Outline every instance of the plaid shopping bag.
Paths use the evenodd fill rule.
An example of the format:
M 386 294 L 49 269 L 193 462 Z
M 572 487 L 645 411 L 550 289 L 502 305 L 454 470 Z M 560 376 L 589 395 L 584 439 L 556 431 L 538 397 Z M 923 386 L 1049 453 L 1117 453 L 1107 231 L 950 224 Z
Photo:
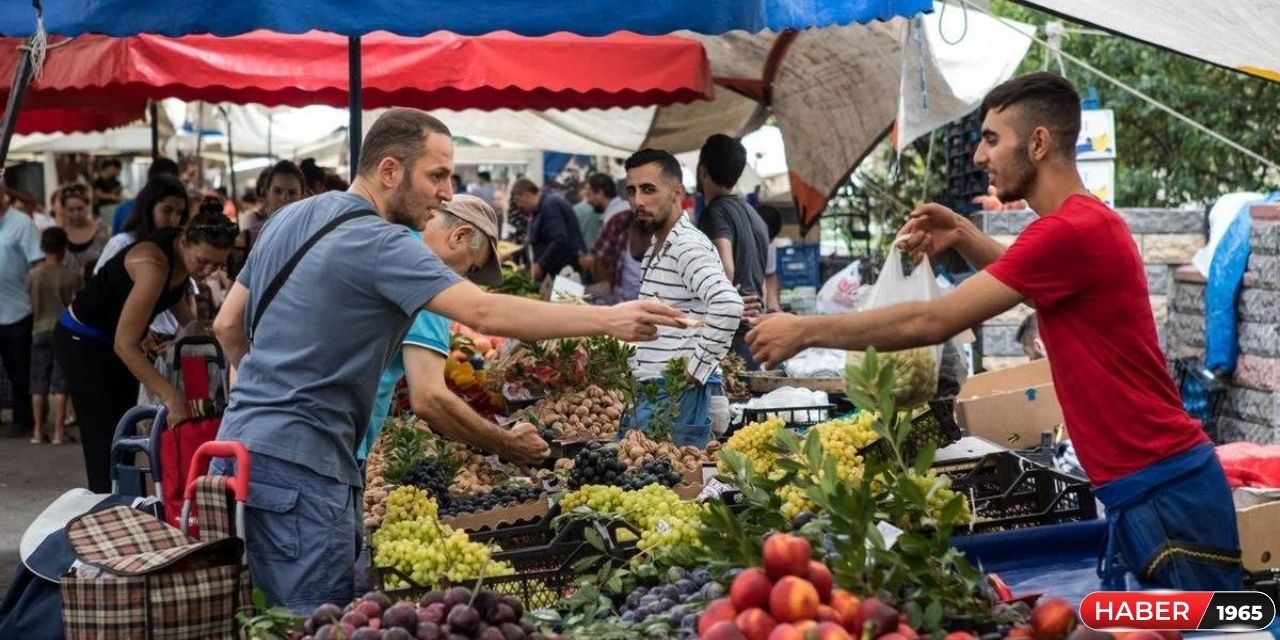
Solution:
M 243 541 L 237 537 L 208 535 L 204 541 L 192 541 L 176 529 L 151 516 L 126 507 L 117 507 L 79 517 L 68 525 L 68 535 L 81 563 L 102 569 L 100 576 L 89 578 L 70 575 L 61 578 L 64 624 L 68 640 L 221 640 L 239 637 L 235 614 L 241 606 L 249 603 L 250 582 L 247 568 L 243 566 Z M 224 484 L 212 482 L 200 488 L 226 496 Z M 206 498 L 209 515 L 219 514 L 219 501 Z

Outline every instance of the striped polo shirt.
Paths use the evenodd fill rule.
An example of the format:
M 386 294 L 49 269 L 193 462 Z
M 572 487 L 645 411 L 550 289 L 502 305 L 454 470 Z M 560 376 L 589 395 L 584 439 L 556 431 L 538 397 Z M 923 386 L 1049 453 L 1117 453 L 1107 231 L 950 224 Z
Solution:
M 660 378 L 667 361 L 684 356 L 689 374 L 703 384 L 719 368 L 721 360 L 730 349 L 734 335 L 743 314 L 743 301 L 726 275 L 718 254 L 708 237 L 691 222 L 685 213 L 680 219 L 660 247 L 651 245 L 643 260 L 643 276 L 639 298 L 657 300 L 680 310 L 691 320 L 703 323 L 702 327 L 684 328 L 659 327 L 659 339 L 638 345 L 632 364 L 638 380 Z

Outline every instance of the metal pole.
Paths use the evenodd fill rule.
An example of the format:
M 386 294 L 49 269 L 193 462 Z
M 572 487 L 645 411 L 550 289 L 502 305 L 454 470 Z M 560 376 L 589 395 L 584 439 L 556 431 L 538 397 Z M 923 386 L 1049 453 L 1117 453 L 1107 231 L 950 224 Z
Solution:
M 197 188 L 203 189 L 204 185 L 204 170 L 202 152 L 203 148 L 204 118 L 205 106 L 203 101 L 197 101 L 198 112 L 197 121 L 197 136 L 195 154 L 198 167 L 198 174 L 196 182 Z
M 8 97 L 3 118 L 0 122 L 0 184 L 4 178 L 5 164 L 14 132 L 16 128 L 16 122 L 23 98 L 33 76 L 33 66 L 30 47 L 20 48 L 21 54 L 11 84 L 11 90 Z
M 350 179 L 354 181 L 359 161 L 360 146 L 362 139 L 362 80 L 361 37 L 349 37 L 348 45 L 349 61 L 349 122 L 348 133 L 349 155 L 349 169 Z
M 238 219 L 238 207 L 236 198 L 238 193 L 234 165 L 235 157 L 233 149 L 232 138 L 233 131 L 231 120 L 226 109 L 222 107 L 222 111 L 227 127 L 227 146 L 230 189 L 229 196 L 233 209 Z
M 154 100 L 149 103 L 150 129 L 151 155 L 153 162 L 160 157 L 159 142 L 158 113 L 158 103 Z

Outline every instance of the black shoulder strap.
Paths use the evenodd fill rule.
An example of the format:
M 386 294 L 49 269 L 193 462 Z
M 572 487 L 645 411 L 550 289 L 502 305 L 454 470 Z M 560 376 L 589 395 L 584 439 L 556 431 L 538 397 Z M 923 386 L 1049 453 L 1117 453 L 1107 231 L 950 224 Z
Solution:
M 288 261 L 276 275 L 264 291 L 255 309 L 254 315 L 248 336 L 251 342 L 263 315 L 298 264 L 311 248 L 325 236 L 338 227 L 345 223 L 358 218 L 379 215 L 370 209 L 362 209 L 343 214 L 333 219 L 318 230 L 302 245 L 295 252 Z

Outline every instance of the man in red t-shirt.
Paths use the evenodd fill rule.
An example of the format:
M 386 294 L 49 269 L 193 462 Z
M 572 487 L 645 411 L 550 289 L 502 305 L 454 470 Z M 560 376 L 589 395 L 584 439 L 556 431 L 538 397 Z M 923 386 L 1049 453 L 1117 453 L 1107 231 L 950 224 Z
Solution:
M 1200 425 L 1184 411 L 1158 343 L 1142 259 L 1124 219 L 1086 191 L 1075 165 L 1075 143 L 1080 130 L 1080 98 L 1069 82 L 1050 73 L 1018 77 L 993 89 L 984 100 L 982 136 L 975 151 L 974 162 L 987 171 L 1000 201 L 1024 200 L 1040 216 L 1007 248 L 981 233 L 972 223 L 940 204 L 926 204 L 915 210 L 901 232 L 905 251 L 932 255 L 953 247 L 980 271 L 941 299 L 843 315 L 798 317 L 779 313 L 761 319 L 747 337 L 757 361 L 772 367 L 808 347 L 895 350 L 936 344 L 1024 302 L 1035 306 L 1058 397 L 1079 459 L 1107 510 L 1110 535 L 1104 565 L 1111 585 L 1128 569 L 1143 583 L 1183 589 L 1224 589 L 1240 587 L 1239 546 L 1230 492 L 1212 448 Z

